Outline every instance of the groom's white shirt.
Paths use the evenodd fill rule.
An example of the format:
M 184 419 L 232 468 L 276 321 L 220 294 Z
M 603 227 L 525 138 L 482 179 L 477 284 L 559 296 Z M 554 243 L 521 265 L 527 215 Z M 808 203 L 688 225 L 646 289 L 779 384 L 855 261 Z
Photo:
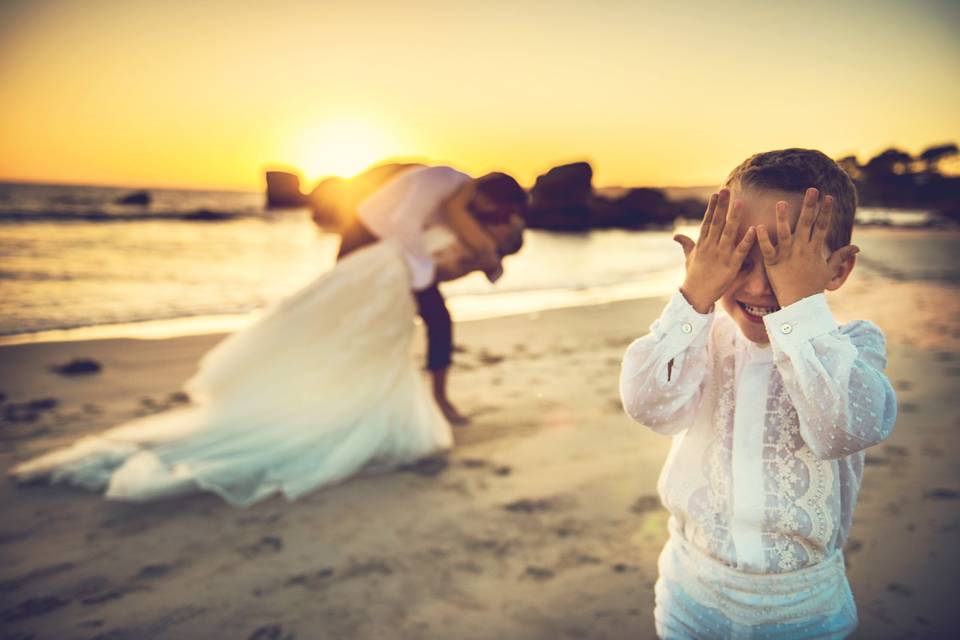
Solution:
M 470 176 L 449 167 L 439 166 L 435 167 L 414 167 L 393 178 L 359 205 L 357 211 L 360 220 L 377 238 L 397 240 L 402 248 L 411 272 L 411 285 L 414 290 L 423 290 L 435 280 L 436 265 L 423 240 L 424 230 L 442 222 L 440 207 L 443 202 L 470 180 Z

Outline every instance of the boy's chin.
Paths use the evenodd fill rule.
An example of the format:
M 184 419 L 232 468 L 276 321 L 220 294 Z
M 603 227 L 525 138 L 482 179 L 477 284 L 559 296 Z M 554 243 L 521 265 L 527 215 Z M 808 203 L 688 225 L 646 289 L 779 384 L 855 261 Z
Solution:
M 769 338 L 764 324 L 757 324 L 743 318 L 737 318 L 737 323 L 740 333 L 748 340 L 755 343 L 764 345 L 769 344 Z

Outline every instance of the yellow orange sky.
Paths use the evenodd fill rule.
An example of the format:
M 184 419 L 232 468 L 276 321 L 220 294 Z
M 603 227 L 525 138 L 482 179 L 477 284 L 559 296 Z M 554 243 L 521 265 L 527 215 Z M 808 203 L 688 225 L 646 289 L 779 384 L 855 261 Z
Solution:
M 594 164 L 597 184 L 693 185 L 718 183 L 732 166 L 754 151 L 787 146 L 817 147 L 834 156 L 857 152 L 862 159 L 892 144 L 916 153 L 931 144 L 960 139 L 960 5 L 956 2 L 652 2 L 572 1 L 407 2 L 47 0 L 0 1 L 0 179 L 156 186 L 261 188 L 264 167 L 293 165 L 310 181 L 327 173 L 350 173 L 385 156 L 411 157 L 450 163 L 474 174 L 494 169 L 510 171 L 526 184 L 554 164 L 586 158 Z

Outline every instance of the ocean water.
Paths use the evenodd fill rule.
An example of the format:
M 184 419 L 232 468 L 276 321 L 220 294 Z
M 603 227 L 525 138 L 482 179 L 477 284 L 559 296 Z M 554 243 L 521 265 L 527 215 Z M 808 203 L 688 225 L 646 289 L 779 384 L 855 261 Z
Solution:
M 262 193 L 152 189 L 150 206 L 115 204 L 131 189 L 45 185 L 0 184 L 0 342 L 125 335 L 158 336 L 236 329 L 254 318 L 258 310 L 299 288 L 333 267 L 339 237 L 316 229 L 305 210 L 265 211 Z M 493 286 L 480 273 L 442 285 L 453 317 L 463 320 L 665 294 L 675 289 L 683 274 L 682 252 L 671 240 L 674 231 L 637 232 L 605 230 L 573 235 L 528 230 L 522 252 L 505 260 L 505 275 Z M 216 212 L 219 221 L 203 221 L 192 219 L 197 212 Z M 915 224 L 923 212 L 914 212 L 900 224 Z M 903 272 L 912 262 L 884 267 Z M 919 257 L 930 249 L 916 249 Z

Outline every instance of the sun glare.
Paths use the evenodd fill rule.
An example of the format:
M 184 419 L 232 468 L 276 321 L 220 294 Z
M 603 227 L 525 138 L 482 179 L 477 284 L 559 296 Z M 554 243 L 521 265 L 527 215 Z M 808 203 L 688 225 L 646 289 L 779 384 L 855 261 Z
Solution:
M 369 122 L 352 119 L 337 119 L 294 133 L 288 162 L 300 170 L 309 181 L 329 176 L 351 177 L 366 167 L 398 152 L 398 146 L 394 137 Z

